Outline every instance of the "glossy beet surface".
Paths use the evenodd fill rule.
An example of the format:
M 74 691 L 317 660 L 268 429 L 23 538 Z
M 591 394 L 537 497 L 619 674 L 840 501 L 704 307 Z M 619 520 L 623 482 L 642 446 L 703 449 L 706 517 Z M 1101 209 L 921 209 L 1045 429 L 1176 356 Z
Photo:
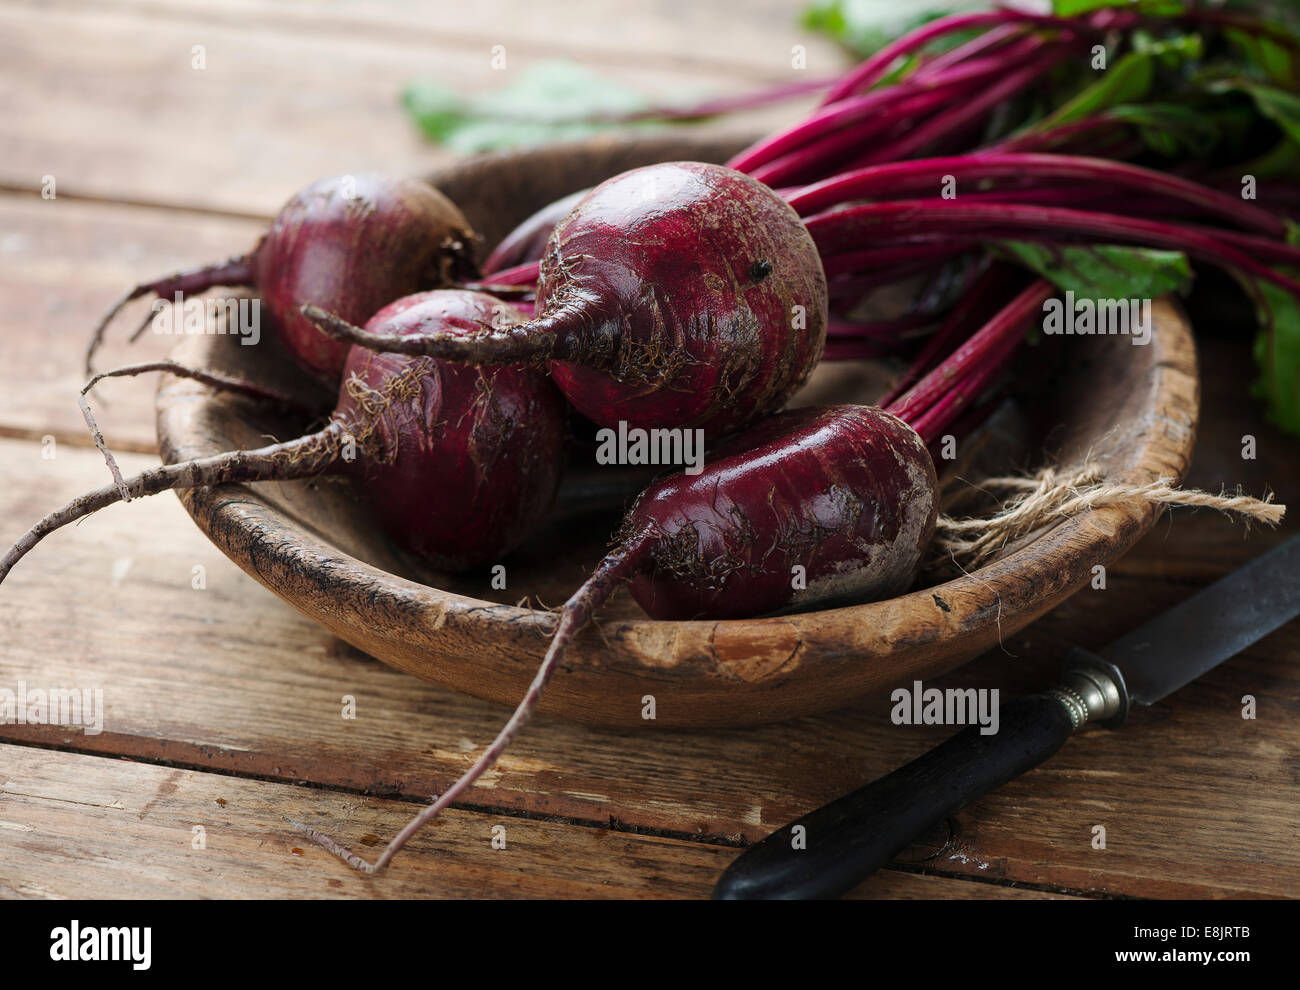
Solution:
M 676 162 L 628 171 L 594 188 L 555 228 L 541 262 L 537 312 L 554 317 L 558 340 L 551 372 L 573 406 L 604 427 L 626 420 L 631 427 L 702 427 L 715 437 L 780 408 L 820 359 L 825 343 L 827 295 L 825 279 L 815 246 L 795 212 L 768 188 L 739 172 L 704 163 Z
M 338 383 L 349 345 L 328 338 L 298 312 L 304 302 L 318 305 L 356 324 L 364 324 L 384 305 L 421 290 L 435 288 L 470 273 L 473 232 L 458 208 L 441 193 L 423 181 L 362 175 L 325 178 L 300 191 L 281 209 L 256 251 L 256 286 L 286 348 L 305 369 L 330 384 Z
M 789 411 L 772 417 L 719 445 L 699 475 L 678 474 L 650 486 L 636 503 L 624 523 L 623 538 L 629 544 L 649 532 L 650 567 L 643 566 L 630 583 L 631 594 L 654 619 L 737 618 L 809 606 L 868 601 L 897 595 L 912 583 L 934 531 L 938 508 L 936 471 L 924 444 L 908 424 L 879 408 L 847 405 Z
M 352 348 L 345 367 L 336 415 L 348 422 L 364 423 L 366 404 L 388 391 L 393 403 L 375 421 L 373 436 L 358 446 L 359 455 L 349 467 L 383 525 L 400 544 L 454 571 L 497 562 L 543 520 L 553 502 L 563 460 L 566 411 L 562 398 L 542 371 L 528 367 L 471 367 L 424 357 L 410 357 Z M 379 311 L 366 328 L 387 333 L 469 332 L 481 321 L 503 325 L 521 318 L 510 306 L 482 293 L 446 290 L 405 297 Z

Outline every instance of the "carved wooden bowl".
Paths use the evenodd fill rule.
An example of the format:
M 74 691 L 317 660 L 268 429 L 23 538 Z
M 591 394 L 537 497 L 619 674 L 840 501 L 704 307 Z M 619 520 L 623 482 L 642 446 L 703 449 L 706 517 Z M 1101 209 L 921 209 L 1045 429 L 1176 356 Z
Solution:
M 861 696 L 950 671 L 1059 604 L 1134 543 L 1156 521 L 1157 507 L 1139 504 L 1100 508 L 1036 532 L 971 574 L 879 603 L 744 621 L 650 621 L 622 590 L 578 639 L 542 700 L 542 710 L 585 723 L 642 727 L 643 696 L 654 695 L 657 727 L 739 726 L 779 720 L 841 707 Z M 514 706 L 543 656 L 552 620 L 546 609 L 561 604 L 601 556 L 620 516 L 617 505 L 584 512 L 578 485 L 528 543 L 505 560 L 506 589 L 493 589 L 491 574 L 436 574 L 400 553 L 367 516 L 348 482 L 324 477 L 310 482 L 224 486 L 181 494 L 188 511 L 213 542 L 255 579 L 331 632 L 389 665 L 449 688 Z M 1127 337 L 1049 337 L 1037 346 L 1009 409 L 1025 434 L 1019 451 L 1004 455 L 1002 468 L 1031 468 L 1049 455 L 1066 467 L 1089 458 L 1102 464 L 1108 480 L 1136 483 L 1183 476 L 1192 450 L 1199 403 L 1195 353 L 1187 321 L 1174 303 L 1158 301 L 1152 342 L 1135 347 Z M 736 143 L 680 137 L 614 139 L 471 159 L 433 177 L 491 245 L 539 206 L 633 166 L 672 159 L 724 160 Z M 281 419 L 247 400 L 168 377 L 159 389 L 158 430 L 163 457 L 170 462 L 299 435 L 307 423 Z M 281 388 L 307 388 L 267 334 L 258 347 L 241 347 L 234 336 L 189 337 L 176 354 L 184 363 L 218 368 Z M 799 401 L 872 401 L 887 382 L 888 370 L 857 362 L 822 367 Z M 540 608 L 517 607 L 527 597 Z

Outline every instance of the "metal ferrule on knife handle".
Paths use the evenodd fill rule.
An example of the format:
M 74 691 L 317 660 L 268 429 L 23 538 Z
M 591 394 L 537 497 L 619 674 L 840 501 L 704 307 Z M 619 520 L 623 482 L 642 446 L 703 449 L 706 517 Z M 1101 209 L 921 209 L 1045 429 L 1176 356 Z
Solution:
M 1118 668 L 1092 653 L 1075 647 L 1067 656 L 1061 684 L 1044 693 L 1060 702 L 1070 718 L 1074 732 L 1090 721 L 1097 721 L 1115 729 L 1126 720 L 1129 707 L 1129 699 L 1124 679 Z

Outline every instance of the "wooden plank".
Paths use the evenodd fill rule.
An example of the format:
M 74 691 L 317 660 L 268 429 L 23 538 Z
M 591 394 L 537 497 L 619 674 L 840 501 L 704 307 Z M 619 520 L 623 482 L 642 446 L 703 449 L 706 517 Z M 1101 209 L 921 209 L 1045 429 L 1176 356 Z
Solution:
M 177 211 L 0 193 L 0 310 L 5 313 L 6 339 L 0 370 L 0 434 L 38 439 L 48 435 L 60 443 L 89 444 L 89 437 L 75 398 L 85 379 L 82 358 L 91 331 L 103 313 L 123 292 L 139 281 L 181 268 L 225 258 L 250 249 L 264 228 L 258 221 Z M 94 401 L 102 429 L 117 450 L 156 450 L 153 402 L 156 375 L 145 379 L 102 382 Z M 124 343 L 139 319 L 150 311 L 145 301 L 128 309 L 111 329 L 97 365 L 104 369 L 167 355 L 176 340 L 147 334 L 134 348 Z
M 505 72 L 492 69 L 490 48 L 477 50 L 460 43 L 396 44 L 393 37 L 350 33 L 300 34 L 231 22 L 135 16 L 71 6 L 57 9 L 0 7 L 0 86 L 9 97 L 0 104 L 0 132 L 10 135 L 0 169 L 0 186 L 34 191 L 51 174 L 60 194 L 269 216 L 296 190 L 320 176 L 369 170 L 419 175 L 451 160 L 451 153 L 422 139 L 399 105 L 399 93 L 408 82 L 431 78 L 470 93 L 501 87 L 513 73 L 538 61 L 533 54 L 507 60 Z M 723 69 L 654 67 L 624 56 L 598 68 L 607 76 L 663 101 L 750 91 L 754 83 Z M 719 126 L 742 133 L 761 133 L 797 119 L 811 101 L 740 114 Z M 192 48 L 204 45 L 205 68 L 192 69 Z
M 420 799 L 445 787 L 500 725 L 503 711 L 400 675 L 357 654 L 267 595 L 208 546 L 170 496 L 116 508 L 52 537 L 16 569 L 0 593 L 0 667 L 5 681 L 64 687 L 105 687 L 106 731 L 95 737 L 48 727 L 5 726 L 4 737 L 215 770 Z M 1070 744 L 1050 765 L 958 815 L 956 844 L 939 835 L 913 856 L 938 855 L 934 870 L 1072 889 L 1131 895 L 1299 895 L 1294 766 L 1300 693 L 1292 658 L 1300 647 L 1300 629 L 1280 632 L 1117 734 L 1095 729 Z M 468 804 L 726 840 L 756 839 L 805 811 L 904 762 L 944 737 L 949 729 L 892 725 L 884 698 L 843 712 L 745 731 L 619 734 L 539 718 L 471 797 Z M 998 687 L 1006 697 L 1046 685 L 1071 641 L 1095 646 L 1186 593 L 1176 586 L 1115 577 L 1104 592 L 1085 592 L 1018 639 L 933 686 Z M 42 462 L 33 443 L 0 440 L 0 461 L 12 483 L 0 495 L 0 518 L 23 522 L 103 479 L 104 469 L 93 451 L 61 449 L 56 462 Z M 1105 824 L 1113 839 L 1104 856 L 1089 847 L 1092 825 Z M 1260 720 L 1242 722 L 1238 700 L 1246 692 L 1259 698 Z M 341 718 L 342 696 L 357 698 L 357 719 Z M 193 566 L 206 567 L 206 590 L 190 588 Z M 128 456 L 125 469 L 138 469 L 149 459 Z
M 631 57 L 641 64 L 693 69 L 712 76 L 720 70 L 746 78 L 779 81 L 790 78 L 792 45 L 804 45 L 809 74 L 833 74 L 851 61 L 829 38 L 803 30 L 799 22 L 807 0 L 754 0 L 741 10 L 723 0 L 658 0 L 653 4 L 612 5 L 601 0 L 570 0 L 559 6 L 511 0 L 477 0 L 473 3 L 448 3 L 436 0 L 194 0 L 57 0 L 40 5 L 68 10 L 92 8 L 125 16 L 220 24 L 296 36 L 349 35 L 400 47 L 453 44 L 466 49 L 489 51 L 495 44 L 527 56 L 572 57 L 593 65 L 618 65 Z M 907 20 L 889 9 L 889 0 L 865 0 L 865 5 L 875 4 L 882 22 Z
M 47 898 L 509 898 L 704 898 L 736 851 L 722 846 L 563 824 L 452 810 L 415 838 L 384 874 L 372 878 L 357 874 L 295 832 L 286 822 L 301 820 L 357 843 L 361 850 L 401 827 L 411 812 L 410 803 L 358 799 L 349 795 L 185 770 L 5 745 L 0 747 L 0 897 Z M 1050 897 L 1036 891 L 884 871 L 853 892 L 857 898 Z

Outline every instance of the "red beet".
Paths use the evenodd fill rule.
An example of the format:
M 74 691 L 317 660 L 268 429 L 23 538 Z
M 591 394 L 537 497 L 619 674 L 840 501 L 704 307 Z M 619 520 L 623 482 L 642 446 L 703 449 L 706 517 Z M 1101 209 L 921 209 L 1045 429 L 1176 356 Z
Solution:
M 679 161 L 637 169 L 612 178 L 589 192 L 553 231 L 542 259 L 537 301 L 538 319 L 508 330 L 486 330 L 472 337 L 376 338 L 312 306 L 311 315 L 332 336 L 375 349 L 427 354 L 476 365 L 549 360 L 554 378 L 576 409 L 602 426 L 702 428 L 721 435 L 779 408 L 805 380 L 824 350 L 827 315 L 827 285 L 815 247 L 799 218 L 771 189 L 740 173 L 715 165 Z
M 401 544 L 453 571 L 495 561 L 521 542 L 551 508 L 563 463 L 565 410 L 562 397 L 538 370 L 524 367 L 479 368 L 442 361 L 352 348 L 345 365 L 337 415 L 353 423 L 364 420 L 363 401 L 406 375 L 412 383 L 376 422 L 374 438 L 383 455 L 357 458 L 351 468 L 381 522 Z M 366 326 L 378 332 L 401 334 L 462 333 L 477 329 L 480 321 L 503 325 L 520 319 L 514 308 L 478 292 L 435 291 L 402 298 L 379 311 Z
M 171 275 L 135 286 L 107 315 L 97 329 L 87 357 L 87 370 L 108 322 L 126 302 L 151 293 L 169 299 L 177 292 L 195 295 L 215 286 L 247 286 L 259 289 L 268 316 L 290 354 L 310 373 L 331 385 L 338 382 L 349 347 L 321 334 L 299 311 L 303 303 L 314 302 L 356 323 L 364 322 L 390 301 L 419 291 L 436 288 L 472 274 L 472 250 L 476 236 L 456 206 L 441 193 L 423 181 L 364 175 L 324 178 L 296 194 L 281 210 L 251 253 L 219 264 Z
M 358 351 L 350 354 L 335 413 L 323 430 L 252 451 L 235 451 L 154 469 L 86 494 L 42 519 L 0 558 L 0 582 L 23 555 L 50 532 L 108 505 L 168 490 L 232 483 L 312 477 L 327 472 L 356 477 L 394 540 L 447 568 L 464 568 L 501 559 L 546 513 L 555 495 L 563 453 L 565 410 L 562 399 L 543 373 L 531 368 L 475 369 L 436 360 Z M 384 333 L 464 332 L 487 320 L 503 325 L 518 315 L 491 296 L 443 289 L 403 299 L 377 314 L 370 325 Z
M 765 420 L 715 449 L 700 475 L 675 474 L 647 488 L 626 517 L 620 543 L 636 546 L 647 536 L 646 565 L 631 579 L 630 592 L 647 614 L 656 619 L 737 618 L 815 605 L 868 601 L 901 593 L 912 583 L 934 531 L 938 509 L 935 468 L 921 438 L 904 421 L 879 409 L 862 406 L 798 409 Z

